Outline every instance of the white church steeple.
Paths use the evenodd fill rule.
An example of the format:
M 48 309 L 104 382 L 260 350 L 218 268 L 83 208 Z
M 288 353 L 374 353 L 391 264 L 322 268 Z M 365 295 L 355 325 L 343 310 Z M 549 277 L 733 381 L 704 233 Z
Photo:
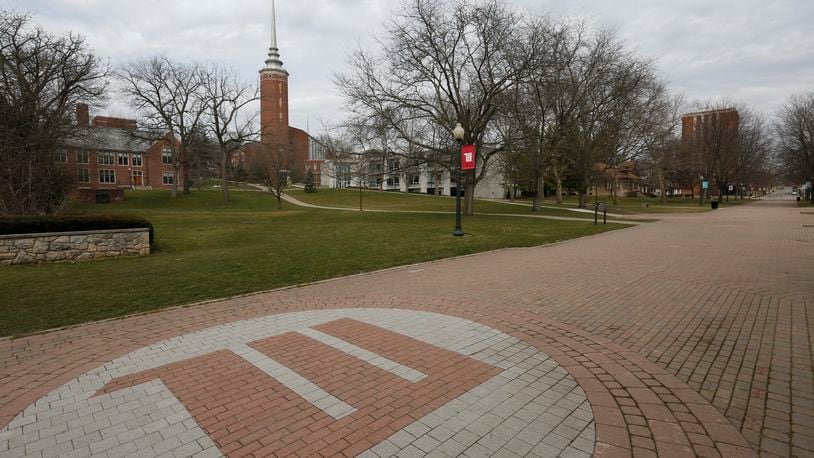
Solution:
M 277 40 L 276 13 L 276 8 L 275 1 L 272 0 L 272 9 L 271 32 L 271 40 L 268 57 L 265 61 L 265 66 L 261 71 L 261 73 L 268 72 L 279 72 L 287 74 L 289 73 L 283 68 L 283 63 L 281 60 Z

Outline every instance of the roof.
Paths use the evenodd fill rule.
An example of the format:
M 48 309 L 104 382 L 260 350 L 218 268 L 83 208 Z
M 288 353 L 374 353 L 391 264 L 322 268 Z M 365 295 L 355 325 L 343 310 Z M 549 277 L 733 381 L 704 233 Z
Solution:
M 97 127 L 95 128 L 80 128 L 76 130 L 74 136 L 66 140 L 66 146 L 92 150 L 101 150 L 121 152 L 145 152 L 154 144 L 157 139 L 147 131 L 134 131 L 126 129 L 103 127 Z
M 733 107 L 728 108 L 712 109 L 707 109 L 700 111 L 689 113 L 683 114 L 682 117 L 683 118 L 694 116 L 710 114 L 717 113 L 728 113 L 733 112 L 737 115 L 737 109 Z

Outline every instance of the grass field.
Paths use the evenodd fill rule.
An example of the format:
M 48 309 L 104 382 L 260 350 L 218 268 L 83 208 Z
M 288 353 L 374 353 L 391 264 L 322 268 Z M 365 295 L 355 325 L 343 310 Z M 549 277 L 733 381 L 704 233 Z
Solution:
M 362 195 L 362 208 L 368 210 L 426 211 L 455 212 L 455 199 L 447 196 L 432 196 L 424 194 L 412 194 L 363 190 Z M 359 209 L 359 191 L 346 189 L 321 189 L 315 193 L 307 193 L 298 189 L 293 189 L 287 193 L 301 201 L 310 204 L 331 207 L 350 208 Z M 532 214 L 531 207 L 524 205 L 515 205 L 501 202 L 482 200 L 475 200 L 475 213 L 480 214 Z M 591 219 L 593 216 L 564 209 L 544 208 L 536 215 Z
M 83 214 L 126 214 L 142 216 L 153 222 L 156 233 L 154 253 L 148 257 L 73 263 L 0 267 L 0 294 L 4 305 L 0 309 L 0 335 L 13 335 L 190 303 L 325 279 L 355 273 L 508 247 L 534 246 L 621 228 L 612 224 L 596 227 L 589 223 L 480 215 L 464 219 L 464 228 L 469 236 L 455 239 L 451 235 L 455 219 L 443 214 L 419 214 L 363 213 L 308 209 L 287 204 L 278 212 L 275 200 L 269 194 L 256 192 L 234 192 L 232 204 L 222 203 L 220 191 L 202 191 L 172 199 L 166 191 L 127 192 L 127 201 L 104 206 L 75 204 L 69 212 Z

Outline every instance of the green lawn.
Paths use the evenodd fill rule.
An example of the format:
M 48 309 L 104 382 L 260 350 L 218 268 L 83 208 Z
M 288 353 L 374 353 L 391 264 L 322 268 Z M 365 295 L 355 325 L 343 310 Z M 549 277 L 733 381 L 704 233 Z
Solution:
M 455 212 L 455 199 L 451 197 L 411 193 L 388 192 L 364 190 L 362 194 L 362 208 L 368 210 L 428 211 Z M 288 192 L 291 196 L 305 203 L 322 206 L 359 209 L 359 191 L 346 189 L 328 189 L 324 188 L 315 193 L 307 193 L 299 189 L 293 189 Z M 532 214 L 530 206 L 516 205 L 500 202 L 481 200 L 475 200 L 475 213 L 480 214 Z M 550 216 L 583 218 L 588 219 L 593 216 L 562 209 L 544 209 L 537 215 Z
M 480 215 L 464 219 L 464 228 L 469 236 L 457 239 L 450 236 L 455 222 L 450 215 L 365 213 L 305 209 L 285 204 L 282 211 L 276 210 L 276 202 L 269 194 L 256 192 L 233 192 L 233 203 L 223 204 L 219 191 L 202 191 L 172 199 L 166 191 L 127 192 L 127 201 L 108 205 L 74 205 L 69 212 L 89 214 L 128 214 L 142 216 L 153 222 L 157 234 L 153 255 L 141 258 L 125 258 L 91 262 L 0 267 L 0 294 L 4 305 L 0 309 L 0 335 L 14 335 L 200 301 L 320 280 L 338 276 L 506 247 L 539 245 L 624 227 L 619 225 L 595 226 L 589 223 Z

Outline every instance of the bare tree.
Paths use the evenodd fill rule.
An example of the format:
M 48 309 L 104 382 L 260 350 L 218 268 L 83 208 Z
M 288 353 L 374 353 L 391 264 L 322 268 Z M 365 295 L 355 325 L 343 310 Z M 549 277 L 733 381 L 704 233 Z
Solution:
M 518 173 L 518 168 L 527 172 L 530 176 L 535 195 L 531 211 L 539 212 L 544 192 L 545 179 L 549 171 L 554 172 L 557 189 L 558 202 L 562 202 L 562 186 L 561 177 L 564 172 L 563 147 L 569 121 L 579 107 L 578 100 L 571 91 L 577 71 L 578 58 L 585 47 L 585 23 L 553 23 L 546 17 L 533 20 L 526 29 L 529 41 L 535 41 L 543 44 L 531 64 L 529 73 L 503 99 L 509 106 L 501 113 L 503 140 L 506 148 L 511 148 L 518 163 L 513 172 Z
M 388 26 L 385 37 L 377 42 L 378 54 L 359 50 L 352 56 L 349 73 L 336 77 L 337 84 L 352 111 L 364 117 L 383 119 L 402 139 L 427 154 L 434 153 L 447 154 L 452 144 L 452 130 L 459 121 L 466 130 L 465 142 L 477 145 L 476 159 L 479 169 L 477 174 L 469 173 L 466 177 L 466 215 L 473 215 L 475 186 L 484 178 L 491 158 L 503 149 L 494 136 L 493 121 L 499 108 L 498 98 L 515 84 L 527 71 L 540 44 L 534 41 L 524 41 L 525 36 L 516 32 L 523 26 L 523 19 L 499 0 L 466 1 L 451 3 L 438 0 L 410 0 Z M 441 142 L 428 142 L 426 132 L 446 132 Z M 407 126 L 419 126 L 411 130 Z
M 172 152 L 175 177 L 172 193 L 173 197 L 177 196 L 178 184 L 181 170 L 184 174 L 184 193 L 189 193 L 190 184 L 188 163 L 195 151 L 189 147 L 196 132 L 201 130 L 201 122 L 207 107 L 202 92 L 205 79 L 202 66 L 195 63 L 185 63 L 174 61 L 163 55 L 151 58 L 135 60 L 119 68 L 116 74 L 122 85 L 121 94 L 138 110 L 145 120 L 147 131 L 156 133 L 155 141 L 168 135 L 177 140 L 168 142 Z
M 324 149 L 330 167 L 323 169 L 323 173 L 330 173 L 339 187 L 352 187 L 355 180 L 358 189 L 359 211 L 364 211 L 364 189 L 372 182 L 381 178 L 379 153 L 372 154 L 368 147 L 368 128 L 346 125 L 340 128 L 328 130 L 317 140 Z
M 661 89 L 650 61 L 639 59 L 626 50 L 622 42 L 612 32 L 601 32 L 587 40 L 583 51 L 576 60 L 575 68 L 568 73 L 571 81 L 566 84 L 567 99 L 571 100 L 574 106 L 564 121 L 565 140 L 562 147 L 563 155 L 576 181 L 580 207 L 585 208 L 587 194 L 595 178 L 599 165 L 611 168 L 637 157 L 645 147 L 643 136 L 648 130 L 648 114 Z
M 763 181 L 770 166 L 769 162 L 773 147 L 773 141 L 769 125 L 764 116 L 747 107 L 741 107 L 739 111 L 740 117 L 734 161 L 734 170 L 732 175 L 735 181 L 734 185 L 742 196 L 742 189 L 751 181 Z M 729 197 L 729 192 L 727 192 L 727 202 Z
M 211 137 L 215 140 L 219 153 L 218 161 L 224 202 L 229 202 L 229 172 L 234 154 L 244 146 L 247 142 L 256 140 L 259 135 L 259 129 L 256 121 L 257 117 L 256 113 L 247 113 L 247 109 L 251 103 L 257 100 L 259 96 L 258 88 L 242 81 L 228 69 L 212 65 L 205 73 L 202 90 L 205 108 L 205 113 L 203 120 L 206 129 Z
M 107 65 L 99 61 L 80 36 L 72 34 L 54 36 L 32 22 L 29 16 L 3 10 L 0 14 L 0 214 L 50 214 L 62 208 L 73 181 L 65 168 L 55 161 L 59 149 L 65 146 L 69 139 L 81 134 L 72 124 L 70 113 L 78 102 L 93 103 L 103 100 L 106 84 Z
M 728 99 L 724 99 L 720 101 L 703 103 L 704 111 L 693 114 L 689 135 L 685 133 L 684 146 L 694 160 L 697 174 L 713 180 L 718 190 L 718 198 L 723 198 L 724 193 L 730 194 L 729 186 L 741 188 L 750 176 L 760 176 L 769 166 L 768 161 L 772 146 L 768 125 L 763 116 L 748 107 Z
M 777 143 L 778 158 L 785 176 L 800 183 L 810 179 L 814 184 L 814 92 L 794 95 L 779 109 L 774 127 Z M 814 202 L 814 193 L 810 193 L 810 197 Z
M 661 204 L 665 202 L 667 191 L 667 181 L 668 173 L 675 182 L 680 166 L 680 139 L 677 131 L 681 121 L 681 115 L 683 103 L 683 96 L 671 96 L 667 93 L 666 86 L 662 85 L 649 110 L 649 122 L 644 125 L 643 139 L 645 146 L 643 157 L 645 166 L 654 176 L 659 191 Z
M 649 173 L 651 182 L 659 191 L 660 203 L 665 203 L 668 192 L 668 183 L 670 189 L 674 189 L 682 172 L 681 167 L 681 143 L 678 136 L 668 136 L 650 146 L 644 155 L 642 163 L 646 173 Z
M 301 178 L 297 175 L 300 166 L 294 150 L 289 146 L 284 147 L 267 145 L 260 143 L 253 143 L 253 150 L 247 157 L 249 172 L 252 177 L 264 185 L 269 192 L 277 199 L 278 209 L 282 209 L 282 197 L 293 182 Z

